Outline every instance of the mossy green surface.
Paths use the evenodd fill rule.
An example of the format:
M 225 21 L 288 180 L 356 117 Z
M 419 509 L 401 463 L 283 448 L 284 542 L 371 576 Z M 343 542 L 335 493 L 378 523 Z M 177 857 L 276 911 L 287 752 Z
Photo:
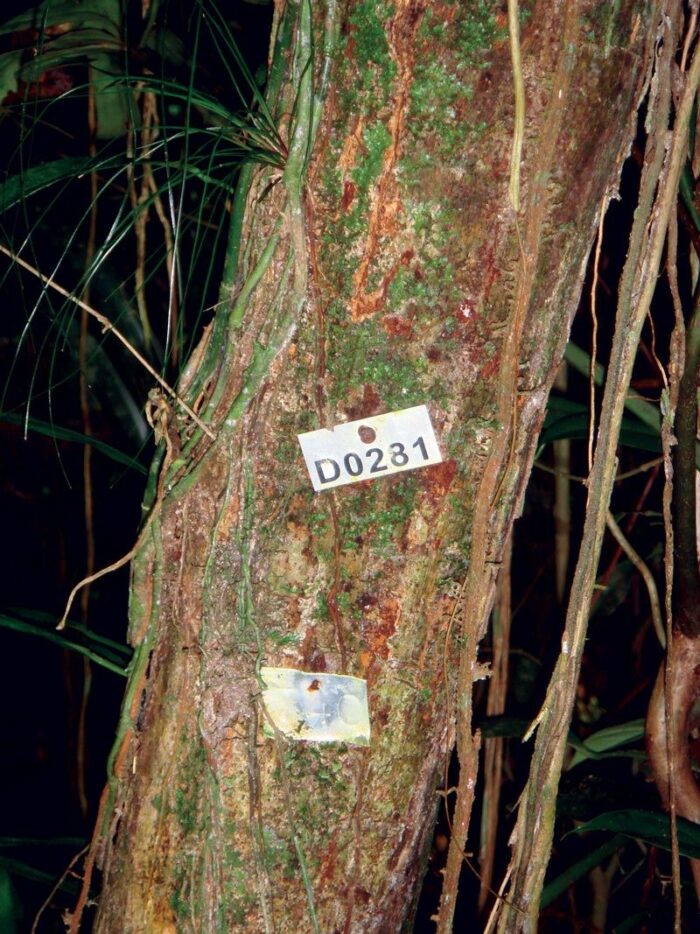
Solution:
M 225 914 L 236 923 L 242 923 L 246 921 L 249 911 L 257 903 L 257 892 L 251 876 L 251 866 L 233 844 L 224 848 L 224 876 Z M 230 821 L 232 833 L 226 837 L 230 840 L 235 840 L 240 837 L 242 829 L 237 827 Z
M 358 323 L 341 323 L 339 318 L 347 319 L 343 308 L 337 304 L 334 309 L 336 321 L 329 325 L 329 347 L 327 367 L 330 377 L 329 400 L 334 409 L 349 401 L 367 384 L 382 398 L 383 411 L 409 407 L 426 401 L 427 361 L 403 343 L 389 337 L 377 317 Z
M 268 873 L 272 874 L 277 873 L 281 874 L 283 878 L 288 879 L 294 878 L 298 871 L 297 864 L 297 859 L 290 841 L 283 839 L 273 828 L 263 827 L 262 832 L 265 866 Z
M 205 820 L 200 806 L 201 788 L 202 778 L 207 767 L 206 753 L 199 741 L 193 744 L 192 737 L 184 736 L 182 742 L 182 748 L 189 749 L 188 753 L 179 765 L 177 781 L 174 792 L 175 798 L 175 813 L 181 828 L 184 834 L 195 833 L 202 827 Z
M 352 8 L 349 18 L 350 36 L 344 47 L 348 51 L 348 43 L 352 42 L 352 51 L 361 79 L 361 88 L 363 92 L 368 92 L 373 96 L 380 95 L 383 99 L 389 94 L 391 86 L 396 74 L 396 64 L 391 56 L 386 34 L 386 24 L 395 11 L 392 3 L 381 4 L 371 0 L 362 0 Z
M 324 743 L 319 745 L 305 742 L 285 742 L 283 750 L 284 768 L 291 791 L 290 805 L 296 834 L 309 872 L 313 874 L 317 871 L 333 832 L 333 823 L 337 816 L 351 813 L 355 788 L 348 771 L 350 763 L 348 746 L 343 743 Z M 277 824 L 272 838 L 274 847 L 272 854 L 268 854 L 270 871 L 285 878 L 294 877 L 299 878 L 299 863 L 288 820 Z M 278 763 L 271 776 L 274 782 L 282 783 L 282 771 Z M 269 827 L 264 839 L 270 839 Z
M 339 517 L 339 527 L 343 551 L 351 551 L 370 546 L 373 552 L 382 557 L 388 556 L 399 547 L 397 535 L 403 532 L 414 508 L 418 486 L 418 480 L 409 474 L 403 474 L 389 481 L 390 485 L 374 483 L 361 491 L 347 490 L 347 502 Z
M 470 15 L 459 17 L 454 28 L 456 34 L 450 36 L 450 53 L 443 56 L 417 56 L 411 89 L 411 133 L 419 140 L 431 135 L 435 137 L 433 149 L 439 155 L 450 160 L 459 157 L 465 138 L 470 134 L 469 103 L 474 95 L 473 81 L 476 73 L 489 67 L 493 44 L 505 38 L 506 31 L 496 20 L 496 8 L 492 3 L 479 0 L 468 5 Z M 419 31 L 419 40 L 431 45 L 444 40 L 451 27 L 429 6 L 423 17 Z
M 187 840 L 205 840 L 210 824 L 210 816 L 202 801 L 202 784 L 207 765 L 205 751 L 199 743 L 193 743 L 192 738 L 183 733 L 181 744 L 188 752 L 179 764 L 173 792 L 174 812 L 182 836 L 174 855 L 173 884 L 171 906 L 177 917 L 190 921 L 201 916 L 204 901 L 198 888 L 192 889 L 192 879 L 201 880 L 199 845 L 192 849 Z
M 385 152 L 391 143 L 392 137 L 384 122 L 377 122 L 366 127 L 363 134 L 364 149 L 362 161 L 351 171 L 351 178 L 361 191 L 366 191 L 378 177 L 381 170 Z

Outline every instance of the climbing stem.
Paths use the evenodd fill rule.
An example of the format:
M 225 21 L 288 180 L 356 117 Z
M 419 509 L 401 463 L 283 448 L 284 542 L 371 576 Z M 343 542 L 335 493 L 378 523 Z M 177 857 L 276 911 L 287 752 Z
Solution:
M 291 337 L 306 299 L 308 279 L 308 264 L 304 192 L 306 174 L 313 144 L 320 120 L 320 109 L 325 92 L 337 35 L 337 13 L 335 0 L 328 7 L 325 26 L 320 88 L 314 93 L 314 50 L 312 14 L 310 0 L 301 0 L 297 15 L 292 64 L 294 82 L 297 89 L 291 122 L 289 150 L 282 178 L 286 194 L 286 202 L 274 227 L 251 270 L 247 274 L 226 317 L 226 327 L 222 329 L 220 314 L 205 358 L 211 368 L 221 359 L 222 341 L 231 341 L 244 325 L 248 308 L 254 294 L 270 271 L 285 233 L 283 223 L 284 218 L 291 249 L 281 278 L 287 282 L 290 258 L 293 262 L 293 280 L 289 298 L 285 303 L 274 301 L 281 319 L 274 324 L 272 335 L 264 342 L 255 340 L 251 359 L 245 369 L 241 387 L 225 414 L 227 431 L 231 430 L 264 381 L 275 358 Z M 252 178 L 244 169 L 237 188 L 224 279 L 224 289 L 229 295 L 238 269 L 240 273 L 245 208 L 255 210 L 256 204 L 250 205 Z M 172 472 L 178 492 L 182 493 L 195 480 L 202 459 L 192 468 L 187 461 L 201 439 L 193 436 L 183 448 L 182 456 Z M 287 49 L 290 44 L 290 20 L 285 11 L 277 30 L 277 53 L 270 72 L 269 94 L 279 85 L 281 72 L 280 48 Z M 229 381 L 228 360 L 232 355 L 227 354 L 220 368 L 215 387 L 206 405 L 207 418 L 213 419 Z
M 320 78 L 314 92 L 312 124 L 311 128 L 312 140 L 316 138 L 321 117 L 323 104 L 329 84 L 333 55 L 338 39 L 338 31 L 337 0 L 327 0 L 323 47 L 323 61 L 321 67 Z
M 674 496 L 676 595 L 676 621 L 683 633 L 692 638 L 700 638 L 700 578 L 698 572 L 696 533 L 696 467 L 695 458 L 697 411 L 697 387 L 700 368 L 700 301 L 698 301 L 686 332 L 686 344 L 685 365 L 680 383 L 675 426 L 677 441 L 675 468 Z
M 594 584 L 617 463 L 616 451 L 627 390 L 641 330 L 655 290 L 670 214 L 675 207 L 680 173 L 687 157 L 687 135 L 692 105 L 700 80 L 700 52 L 696 48 L 677 109 L 670 149 L 666 147 L 671 108 L 671 74 L 674 51 L 678 46 L 677 17 L 668 10 L 659 22 L 657 55 L 647 115 L 648 140 L 637 208 L 631 233 L 629 250 L 620 283 L 616 323 L 593 466 L 589 480 L 589 494 L 580 552 L 573 579 L 561 651 L 552 676 L 543 707 L 535 722 L 538 730 L 529 778 L 519 808 L 512 865 L 512 879 L 506 900 L 502 902 L 498 929 L 500 933 L 536 930 L 542 884 L 552 845 L 557 791 L 587 628 L 589 606 Z
M 301 0 L 297 30 L 294 60 L 294 81 L 297 91 L 292 122 L 289 151 L 283 176 L 286 188 L 295 202 L 300 202 L 302 188 L 312 144 L 312 122 L 314 99 L 313 89 L 314 77 L 313 39 L 310 0 Z
M 268 269 L 280 239 L 279 231 L 280 223 L 279 218 L 275 229 L 262 253 L 239 293 L 229 315 L 229 331 L 232 332 L 240 329 L 248 302 L 254 290 Z
M 518 0 L 508 0 L 508 23 L 513 77 L 515 104 L 515 112 L 510 165 L 509 195 L 512 207 L 517 212 L 520 207 L 520 166 L 524 134 L 525 116 L 525 94 L 521 60 Z

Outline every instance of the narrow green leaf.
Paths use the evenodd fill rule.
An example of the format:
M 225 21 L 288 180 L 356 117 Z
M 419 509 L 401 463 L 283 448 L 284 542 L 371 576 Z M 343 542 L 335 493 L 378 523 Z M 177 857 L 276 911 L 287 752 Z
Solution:
M 96 23 L 104 29 L 105 25 L 114 21 L 119 10 L 118 0 L 91 0 L 90 4 L 78 3 L 74 0 L 46 0 L 38 5 L 32 4 L 28 12 L 23 12 L 0 24 L 0 34 L 29 30 L 40 26 L 44 28 L 61 24 L 71 24 L 75 28 L 76 24 Z
M 659 408 L 634 395 L 629 394 L 625 402 L 625 407 L 641 421 L 660 435 L 661 416 Z M 565 358 L 570 365 L 583 376 L 589 376 L 590 355 L 571 341 L 566 345 Z M 603 385 L 605 378 L 605 368 L 597 362 L 595 369 L 595 383 L 599 386 Z M 700 442 L 696 447 L 696 465 L 700 470 Z
M 652 912 L 647 910 L 637 912 L 631 915 L 613 929 L 612 934 L 634 934 L 644 928 L 644 924 L 652 918 Z
M 0 183 L 0 212 L 6 211 L 11 207 L 29 196 L 58 182 L 70 178 L 74 178 L 90 171 L 90 166 L 95 162 L 88 157 L 67 157 L 25 169 L 19 174 L 11 176 Z
M 16 934 L 17 929 L 16 920 L 21 910 L 20 904 L 9 874 L 6 869 L 0 867 L 0 929 L 5 934 Z
M 551 420 L 545 424 L 539 440 L 540 447 L 561 438 L 576 439 L 587 438 L 590 426 L 588 413 L 587 409 L 581 412 L 573 412 Z M 624 417 L 622 423 L 620 435 L 620 443 L 624 446 L 657 453 L 661 452 L 660 433 L 633 419 Z
M 569 832 L 578 834 L 596 831 L 607 831 L 627 836 L 667 850 L 671 850 L 669 818 L 666 814 L 638 809 L 607 811 Z M 679 848 L 681 855 L 691 858 L 700 858 L 700 826 L 683 818 L 678 818 L 677 823 Z
M 603 729 L 587 737 L 578 748 L 569 766 L 569 770 L 587 759 L 592 758 L 601 753 L 609 751 L 639 740 L 644 737 L 644 719 L 637 719 L 632 721 Z
M 544 887 L 540 903 L 540 908 L 545 908 L 550 904 L 572 884 L 602 862 L 606 858 L 619 850 L 625 845 L 626 839 L 621 835 L 616 835 L 611 840 L 607 841 L 567 869 Z
M 8 177 L 0 183 L 0 213 L 36 193 L 60 182 L 89 176 L 92 171 L 101 173 L 120 172 L 128 167 L 123 155 L 107 157 L 68 156 L 29 167 L 24 167 L 20 173 Z
M 3 869 L 13 875 L 18 875 L 45 886 L 51 886 L 56 882 L 56 878 L 54 874 L 36 868 L 22 861 L 4 857 L 0 857 L 0 869 Z M 69 874 L 64 879 L 59 888 L 71 894 L 77 895 L 81 886 L 76 878 Z
M 630 394 L 625 402 L 625 407 L 644 423 L 654 430 L 660 430 L 661 419 L 658 407 L 647 402 L 634 395 Z M 590 370 L 590 357 L 588 353 L 570 341 L 565 348 L 565 358 L 570 365 L 583 376 L 588 377 Z M 600 363 L 596 363 L 594 379 L 597 386 L 602 386 L 605 380 L 605 369 Z
M 70 837 L 0 837 L 0 848 L 18 848 L 38 846 L 42 848 L 46 846 L 54 846 L 74 848 L 79 848 L 85 845 L 87 841 L 83 838 L 70 836 Z
M 553 392 L 550 396 L 547 403 L 547 411 L 544 423 L 545 427 L 552 421 L 565 414 L 584 413 L 588 413 L 588 406 L 583 403 L 575 401 L 566 396 Z
M 274 123 L 265 98 L 257 84 L 226 20 L 215 4 L 205 5 L 202 0 L 198 0 L 198 5 L 201 10 L 213 41 L 219 52 L 222 64 L 243 103 L 247 103 L 247 96 L 241 89 L 235 73 L 228 62 L 234 62 L 243 77 L 255 103 L 270 125 L 274 127 Z
M 131 647 L 122 642 L 118 642 L 95 632 L 82 624 L 74 621 L 69 620 L 65 631 L 76 631 L 89 641 L 107 650 L 109 655 L 125 665 L 127 664 L 132 655 Z M 51 627 L 55 626 L 56 620 L 54 615 L 38 610 L 26 608 L 9 607 L 7 612 L 13 614 L 18 618 L 31 621 Z
M 567 742 L 575 751 L 576 755 L 582 757 L 577 761 L 618 757 L 635 758 L 646 758 L 646 753 L 636 750 L 609 751 L 626 742 L 631 742 L 643 735 L 643 722 L 642 720 L 601 731 L 596 736 L 609 732 L 610 737 L 604 736 L 596 741 L 602 748 L 595 748 L 595 744 L 589 745 L 578 738 L 573 732 L 569 732 Z M 522 738 L 529 728 L 531 721 L 513 717 L 500 715 L 485 717 L 479 720 L 476 725 L 484 737 Z M 641 724 L 641 733 L 637 727 L 636 723 Z M 630 739 L 623 739 L 625 735 L 629 735 Z M 613 735 L 618 731 L 616 741 Z M 613 745 L 606 745 L 608 741 Z
M 478 722 L 478 727 L 484 737 L 521 738 L 526 732 L 530 724 L 530 721 L 520 718 L 500 716 L 493 716 L 485 717 Z
M 697 231 L 700 231 L 700 216 L 695 206 L 693 194 L 694 188 L 694 182 L 690 164 L 687 161 L 680 178 L 679 191 L 684 205 L 690 216 Z
M 137 460 L 114 447 L 93 437 L 71 429 L 61 427 L 32 417 L 26 418 L 15 413 L 0 412 L 0 422 L 18 425 L 27 428 L 31 431 L 44 435 L 58 441 L 67 441 L 90 445 L 93 448 L 116 462 L 129 467 L 144 475 L 148 473 L 148 469 Z
M 97 664 L 123 677 L 127 677 L 128 673 L 127 669 L 118 665 L 96 652 L 69 639 L 54 631 L 45 629 L 27 622 L 4 614 L 0 614 L 0 627 L 20 632 L 25 634 L 38 636 L 65 648 L 85 656 Z

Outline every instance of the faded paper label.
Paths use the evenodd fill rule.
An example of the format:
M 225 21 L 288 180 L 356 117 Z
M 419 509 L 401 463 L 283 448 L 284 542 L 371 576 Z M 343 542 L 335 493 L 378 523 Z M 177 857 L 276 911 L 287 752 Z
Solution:
M 337 425 L 333 430 L 322 429 L 297 435 L 314 490 L 318 491 L 370 479 L 374 479 L 442 462 L 442 457 L 435 435 L 427 407 L 423 405 Z
M 260 673 L 265 686 L 261 695 L 267 712 L 277 728 L 286 736 L 292 739 L 319 742 L 339 741 L 369 746 L 370 732 L 366 681 L 355 677 L 334 674 L 306 672 L 297 669 L 262 667 Z

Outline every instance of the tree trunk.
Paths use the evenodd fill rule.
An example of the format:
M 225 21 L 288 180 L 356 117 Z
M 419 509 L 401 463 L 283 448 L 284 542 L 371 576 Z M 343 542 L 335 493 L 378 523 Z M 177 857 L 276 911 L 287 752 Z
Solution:
M 593 232 L 605 198 L 612 193 L 632 137 L 648 64 L 653 9 L 637 0 L 523 4 L 520 12 L 525 114 L 519 214 L 508 201 L 515 100 L 507 19 L 498 3 L 345 2 L 303 3 L 276 7 L 271 106 L 290 150 L 286 170 L 246 169 L 233 206 L 232 239 L 221 305 L 179 389 L 217 436 L 212 440 L 172 414 L 163 424 L 162 462 L 154 466 L 148 525 L 133 570 L 129 633 L 135 656 L 91 856 L 104 873 L 96 929 L 106 932 L 209 931 L 397 931 L 409 925 L 432 834 L 441 770 L 455 740 L 456 714 L 463 784 L 474 781 L 478 747 L 468 720 L 478 641 L 486 627 L 500 555 L 523 495 L 548 394 L 578 301 Z M 297 442 L 297 433 L 426 403 L 445 461 L 425 468 L 314 494 Z M 259 676 L 260 664 L 353 675 L 367 680 L 372 733 L 370 748 L 289 741 L 265 731 Z M 463 791 L 455 838 L 466 835 L 470 804 Z M 447 872 L 459 874 L 459 852 Z

